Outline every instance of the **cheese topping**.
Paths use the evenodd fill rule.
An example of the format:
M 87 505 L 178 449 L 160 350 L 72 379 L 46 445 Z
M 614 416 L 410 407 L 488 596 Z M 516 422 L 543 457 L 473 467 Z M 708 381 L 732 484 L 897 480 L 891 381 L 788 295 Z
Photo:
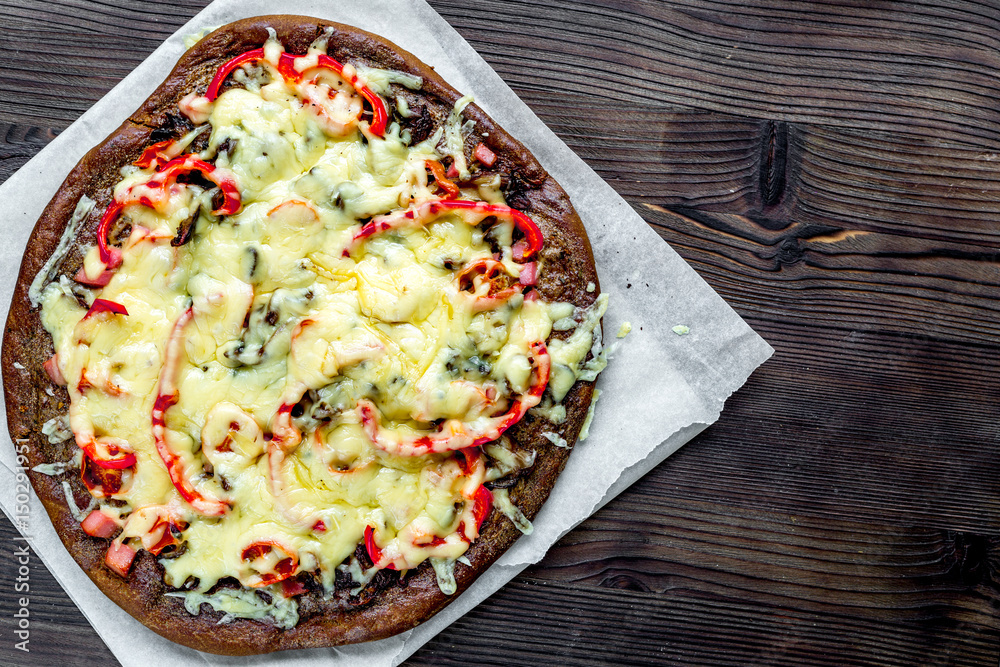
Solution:
M 50 284 L 41 294 L 43 323 L 54 339 L 58 369 L 69 383 L 71 431 L 84 452 L 83 478 L 122 531 L 115 543 L 160 555 L 167 585 L 183 589 L 192 614 L 203 601 L 236 617 L 280 616 L 280 623 L 295 625 L 295 606 L 262 603 L 245 589 L 261 590 L 309 571 L 330 591 L 337 571 L 364 542 L 375 568 L 411 569 L 430 557 L 445 592 L 455 590 L 451 567 L 475 539 L 492 500 L 484 482 L 533 463 L 507 449 L 500 434 L 540 400 L 549 375 L 548 340 L 554 319 L 568 316 L 573 307 L 544 304 L 522 283 L 527 258 L 512 249 L 525 224 L 499 210 L 450 208 L 428 176 L 428 163 L 451 155 L 459 171 L 467 174 L 457 105 L 444 133 L 412 146 L 394 123 L 376 137 L 360 119 L 363 102 L 347 79 L 361 80 L 347 64 L 342 78 L 328 73 L 309 81 L 290 81 L 275 71 L 283 61 L 281 45 L 272 38 L 264 48 L 264 59 L 238 70 L 247 86 L 230 88 L 214 99 L 185 97 L 191 115 L 207 123 L 208 145 L 196 158 L 211 164 L 173 180 L 158 176 L 162 163 L 130 168 L 114 192 L 121 203 L 120 267 L 110 264 L 97 245 L 86 254 L 86 276 L 106 276 L 107 284 L 87 291 L 85 306 L 65 281 Z M 551 343 L 553 359 L 564 371 L 545 409 L 552 410 L 582 371 L 604 303 L 582 315 L 583 325 L 567 341 Z M 236 182 L 241 208 L 228 216 L 212 207 L 226 178 Z M 524 532 L 531 527 L 505 494 L 492 495 Z M 364 75 L 383 91 L 400 78 L 367 70 Z M 303 71 L 319 63 L 316 45 L 295 66 Z M 373 225 L 387 215 L 400 220 L 414 212 L 414 224 Z M 210 590 L 225 578 L 236 578 L 244 588 Z M 499 180 L 483 199 L 500 206 Z

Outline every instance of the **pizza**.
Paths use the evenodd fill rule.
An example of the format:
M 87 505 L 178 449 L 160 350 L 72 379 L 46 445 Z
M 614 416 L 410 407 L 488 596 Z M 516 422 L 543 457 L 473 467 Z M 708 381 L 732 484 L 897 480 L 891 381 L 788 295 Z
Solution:
M 69 553 L 111 599 L 154 631 L 198 650 L 237 655 L 375 640 L 410 629 L 443 608 L 527 531 L 593 412 L 593 381 L 605 364 L 600 325 L 605 306 L 585 231 L 565 192 L 526 149 L 426 65 L 388 41 L 360 30 L 307 17 L 269 16 L 231 23 L 200 39 L 134 115 L 76 165 L 39 219 L 27 246 L 5 331 L 2 364 L 9 427 L 20 459 Z

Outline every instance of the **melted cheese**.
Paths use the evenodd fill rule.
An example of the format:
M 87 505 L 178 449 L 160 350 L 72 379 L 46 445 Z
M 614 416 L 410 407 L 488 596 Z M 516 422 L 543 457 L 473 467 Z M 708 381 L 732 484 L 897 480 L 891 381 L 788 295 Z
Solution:
M 186 603 L 193 614 L 203 602 L 239 618 L 269 615 L 294 626 L 294 607 L 269 605 L 247 590 L 205 594 L 227 576 L 255 588 L 281 566 L 316 572 L 331 590 L 337 567 L 348 562 L 370 526 L 386 558 L 412 568 L 431 557 L 443 590 L 453 589 L 452 564 L 468 548 L 474 505 L 469 489 L 481 483 L 448 452 L 401 458 L 378 449 L 367 435 L 355 408 L 362 399 L 374 402 L 388 428 L 403 435 L 429 432 L 440 419 L 472 421 L 504 412 L 531 384 L 530 344 L 548 339 L 554 319 L 567 317 L 573 309 L 515 297 L 496 309 L 480 312 L 459 292 L 458 269 L 493 254 L 483 231 L 447 214 L 422 227 L 401 228 L 367 238 L 359 252 L 345 253 L 362 220 L 432 198 L 424 162 L 441 158 L 433 139 L 411 147 L 393 124 L 382 138 L 336 130 L 279 77 L 228 91 L 203 109 L 212 130 L 203 158 L 231 171 L 239 186 L 243 209 L 221 219 L 211 212 L 215 191 L 193 183 L 172 185 L 170 200 L 156 208 L 133 203 L 124 210 L 133 230 L 122 246 L 123 263 L 98 296 L 125 306 L 128 316 L 103 313 L 89 317 L 66 281 L 49 285 L 41 295 L 43 323 L 55 340 L 59 368 L 71 385 L 70 423 L 78 440 L 114 438 L 138 459 L 115 498 L 124 536 L 137 546 L 165 516 L 182 529 L 180 553 L 162 560 L 167 585 L 186 588 Z M 604 307 L 585 313 L 584 324 L 566 343 L 552 343 L 553 358 L 565 377 L 557 376 L 556 403 L 578 376 Z M 176 388 L 176 402 L 165 411 L 162 443 L 194 494 L 226 504 L 221 516 L 203 516 L 171 479 L 150 425 L 155 403 L 164 386 Z M 460 120 L 464 97 L 446 126 L 447 149 L 463 172 Z M 134 168 L 118 183 L 116 194 L 143 192 L 154 170 Z M 489 453 L 508 472 L 531 463 L 494 444 Z M 497 506 L 525 532 L 530 526 L 504 493 L 497 493 Z M 177 248 L 170 242 L 185 225 L 194 225 L 191 240 Z M 364 75 L 384 88 L 399 78 L 369 70 Z M 480 197 L 501 200 L 497 182 L 480 185 Z M 498 224 L 493 237 L 511 244 L 512 226 Z M 102 271 L 96 247 L 86 258 L 92 276 Z M 355 104 L 351 92 L 326 91 L 342 105 Z M 273 453 L 280 433 L 292 440 L 288 452 Z M 290 426 L 280 416 L 297 403 Z M 266 58 L 277 61 L 271 40 Z

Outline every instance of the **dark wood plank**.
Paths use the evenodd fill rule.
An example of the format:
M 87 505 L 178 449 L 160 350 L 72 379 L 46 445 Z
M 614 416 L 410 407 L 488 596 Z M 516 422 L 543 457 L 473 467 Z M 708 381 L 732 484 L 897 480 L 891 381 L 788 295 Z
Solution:
M 539 1 L 433 0 L 432 5 L 471 42 L 549 126 L 621 193 L 778 351 L 732 399 L 719 422 L 562 541 L 548 557 L 420 650 L 408 664 L 991 665 L 1000 657 L 1000 476 L 996 475 L 998 386 L 1000 119 L 996 108 L 1000 10 L 994 3 L 931 0 L 892 4 L 618 0 L 547 3 Z M 0 181 L 106 92 L 203 4 L 203 0 L 152 3 L 0 0 L 0 124 Z M 38 595 L 52 615 L 39 619 L 30 664 L 114 664 L 107 650 L 50 577 L 38 572 Z M 0 611 L 12 606 L 8 563 L 0 574 Z M 0 534 L 10 544 L 12 527 L 0 520 Z
M 478 650 L 494 649 L 494 659 L 484 664 L 518 664 L 524 650 L 504 638 L 511 618 L 522 619 L 536 628 L 527 638 L 532 652 L 554 649 L 567 664 L 588 665 L 617 664 L 627 655 L 627 664 L 910 665 L 988 664 L 997 657 L 996 591 L 970 599 L 964 594 L 970 583 L 979 584 L 989 577 L 987 570 L 972 566 L 984 552 L 995 559 L 1000 543 L 961 534 L 872 523 L 846 523 L 804 519 L 756 511 L 719 512 L 714 504 L 664 498 L 652 475 L 628 492 L 646 506 L 641 519 L 617 502 L 583 524 L 525 576 L 503 590 L 489 607 L 474 611 L 446 633 L 462 643 L 469 632 Z M 432 645 L 417 655 L 429 664 L 461 664 L 451 648 Z M 606 611 L 598 619 L 580 613 L 593 595 L 601 599 Z M 767 551 L 767 556 L 747 559 L 751 551 Z M 581 596 L 580 582 L 596 586 Z M 920 580 L 920 588 L 911 587 L 908 580 Z M 544 610 L 531 601 L 545 599 Z
M 112 666 L 120 664 L 94 631 L 90 624 L 45 567 L 40 558 L 29 549 L 29 555 L 23 555 L 25 544 L 7 518 L 0 514 L 0 580 L 0 661 L 0 665 L 29 667 L 59 665 L 82 667 L 99 664 Z M 26 653 L 15 646 L 25 639 L 16 635 L 15 631 L 21 629 L 12 614 L 19 613 L 22 598 L 27 599 L 28 619 Z M 25 560 L 29 570 L 27 576 L 20 572 Z M 32 520 L 43 521 L 44 517 L 31 517 Z
M 974 2 L 895 2 L 891 9 L 854 2 L 809 3 L 629 0 L 605 2 L 580 0 L 555 4 L 525 0 L 495 4 L 485 0 L 443 0 L 432 3 L 516 89 L 575 92 L 602 100 L 625 100 L 641 106 L 675 103 L 710 110 L 793 122 L 918 133 L 975 145 L 1000 138 L 1000 115 L 991 100 L 996 97 L 1000 16 L 992 5 Z
M 0 182 L 4 181 L 31 158 L 59 133 L 56 129 L 0 123 Z

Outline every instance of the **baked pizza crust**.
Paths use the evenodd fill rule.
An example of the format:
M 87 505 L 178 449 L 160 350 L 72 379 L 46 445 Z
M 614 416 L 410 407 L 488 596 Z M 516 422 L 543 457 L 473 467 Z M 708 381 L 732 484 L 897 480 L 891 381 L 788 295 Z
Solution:
M 424 79 L 418 92 L 394 85 L 392 90 L 423 114 L 414 119 L 393 118 L 419 132 L 415 124 L 441 125 L 461 96 L 427 65 L 384 39 L 349 26 L 298 16 L 269 16 L 238 21 L 210 33 L 185 54 L 165 81 L 119 129 L 87 154 L 70 173 L 35 225 L 24 255 L 3 339 L 2 370 L 10 435 L 15 441 L 28 442 L 28 467 L 70 459 L 78 449 L 72 440 L 50 445 L 40 425 L 66 413 L 69 400 L 66 389 L 53 385 L 41 366 L 53 353 L 52 342 L 28 296 L 29 285 L 55 250 L 81 195 L 97 201 L 57 271 L 71 277 L 81 265 L 83 253 L 92 243 L 100 214 L 112 199 L 112 187 L 121 179 L 119 169 L 137 159 L 146 145 L 177 136 L 190 127 L 177 110 L 177 102 L 190 91 L 203 92 L 220 65 L 236 55 L 263 45 L 272 27 L 289 53 L 303 53 L 326 28 L 333 28 L 328 54 L 342 62 L 409 73 Z M 387 572 L 370 601 L 340 596 L 325 601 L 316 590 L 298 597 L 300 622 L 291 629 L 279 629 L 270 622 L 240 619 L 219 625 L 222 614 L 205 605 L 197 617 L 187 613 L 181 598 L 169 596 L 157 558 L 142 550 L 126 580 L 105 566 L 104 559 L 110 540 L 87 536 L 68 508 L 61 482 L 70 481 L 78 507 L 87 506 L 91 497 L 75 472 L 54 476 L 29 471 L 30 478 L 66 548 L 99 588 L 127 612 L 164 637 L 198 650 L 231 655 L 245 655 L 299 648 L 313 648 L 374 640 L 398 634 L 427 620 L 456 597 L 441 593 L 433 570 L 427 562 L 402 578 Z M 542 299 L 590 306 L 600 291 L 586 292 L 587 283 L 598 283 L 593 255 L 582 224 L 564 191 L 529 152 L 473 103 L 463 113 L 477 125 L 466 143 L 467 156 L 478 142 L 483 142 L 498 156 L 492 170 L 514 175 L 506 191 L 509 205 L 529 213 L 544 234 L 543 267 L 537 287 Z M 540 433 L 553 430 L 574 444 L 592 399 L 592 383 L 578 382 L 564 401 L 568 418 L 558 426 L 530 413 L 506 434 L 518 449 L 537 450 L 536 463 L 510 487 L 511 497 L 529 520 L 535 517 L 567 460 L 570 450 L 553 445 Z M 511 521 L 494 509 L 466 554 L 471 565 L 454 568 L 459 593 L 465 589 L 521 536 Z

